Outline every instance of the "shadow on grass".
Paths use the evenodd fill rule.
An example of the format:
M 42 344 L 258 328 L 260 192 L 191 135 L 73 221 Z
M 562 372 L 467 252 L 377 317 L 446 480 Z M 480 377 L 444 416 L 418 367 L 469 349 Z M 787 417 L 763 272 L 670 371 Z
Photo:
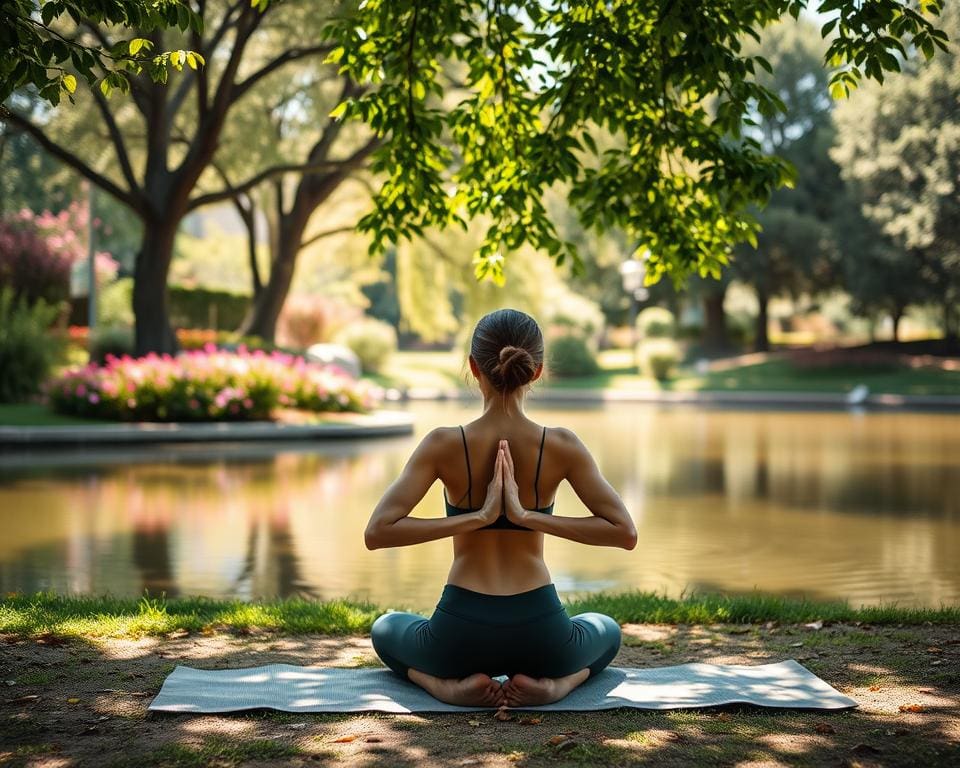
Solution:
M 367 636 L 174 634 L 173 638 L 104 641 L 8 635 L 0 646 L 0 666 L 15 685 L 5 686 L 0 710 L 0 764 L 27 765 L 56 758 L 58 765 L 170 766 L 293 765 L 398 766 L 432 764 L 547 766 L 730 765 L 748 761 L 795 765 L 949 766 L 960 758 L 960 723 L 957 625 L 907 627 L 837 624 L 818 630 L 774 622 L 770 625 L 627 624 L 617 666 L 663 666 L 695 661 L 755 664 L 794 658 L 860 704 L 860 709 L 837 712 L 767 709 L 743 705 L 659 712 L 624 709 L 579 713 L 517 713 L 503 723 L 490 712 L 418 715 L 286 713 L 262 710 L 220 715 L 150 713 L 146 707 L 177 663 L 202 668 L 234 668 L 273 663 L 339 666 L 374 666 L 377 662 Z

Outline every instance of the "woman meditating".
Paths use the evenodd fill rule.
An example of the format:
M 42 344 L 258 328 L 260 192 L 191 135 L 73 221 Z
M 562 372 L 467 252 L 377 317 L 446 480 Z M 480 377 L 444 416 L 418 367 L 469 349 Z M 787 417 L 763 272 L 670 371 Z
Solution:
M 540 377 L 543 367 L 543 334 L 532 317 L 514 309 L 500 309 L 481 318 L 473 334 L 468 364 L 483 394 L 483 414 L 464 426 L 434 429 L 420 442 L 400 475 L 381 498 L 365 530 L 365 544 L 370 549 L 410 545 L 452 536 L 455 557 L 439 602 L 430 619 L 404 611 L 379 615 L 371 630 L 373 647 L 386 665 L 446 703 L 474 706 L 533 706 L 555 702 L 612 662 L 620 647 L 620 626 L 611 617 L 595 612 L 568 617 L 543 559 L 544 533 L 591 545 L 634 549 L 638 533 L 620 497 L 601 474 L 592 456 L 573 431 L 535 424 L 523 412 L 523 396 L 530 383 Z M 444 484 L 445 518 L 412 518 L 408 516 L 437 478 Z M 577 517 L 554 515 L 552 497 L 565 479 L 593 516 Z M 502 685 L 492 677 L 509 676 Z

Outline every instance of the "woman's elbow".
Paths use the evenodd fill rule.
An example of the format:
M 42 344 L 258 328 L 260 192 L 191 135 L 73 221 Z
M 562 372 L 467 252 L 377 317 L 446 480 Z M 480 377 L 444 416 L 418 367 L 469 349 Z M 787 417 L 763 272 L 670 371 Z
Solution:
M 364 544 L 368 550 L 373 550 L 381 548 L 384 546 L 382 534 L 378 526 L 368 525 L 364 532 Z
M 627 550 L 633 550 L 637 546 L 638 540 L 638 534 L 635 526 L 631 523 L 625 530 L 621 543 L 622 547 Z

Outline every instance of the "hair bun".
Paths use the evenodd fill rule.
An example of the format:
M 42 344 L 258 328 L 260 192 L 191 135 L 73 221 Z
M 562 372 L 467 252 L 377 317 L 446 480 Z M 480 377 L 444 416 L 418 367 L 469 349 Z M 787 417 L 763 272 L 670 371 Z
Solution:
M 500 350 L 498 364 L 494 366 L 494 372 L 501 377 L 507 389 L 513 389 L 527 383 L 532 380 L 536 367 L 532 356 L 525 348 L 507 345 Z

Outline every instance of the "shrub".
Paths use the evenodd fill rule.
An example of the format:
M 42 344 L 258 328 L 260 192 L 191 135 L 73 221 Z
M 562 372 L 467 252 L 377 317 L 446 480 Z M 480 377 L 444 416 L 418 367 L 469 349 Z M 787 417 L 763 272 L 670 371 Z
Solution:
M 676 324 L 673 314 L 667 309 L 660 307 L 648 307 L 641 311 L 637 318 L 637 326 L 643 338 L 673 338 L 676 333 Z
M 277 328 L 277 336 L 282 344 L 304 349 L 316 343 L 329 341 L 351 324 L 362 319 L 362 313 L 358 308 L 338 300 L 322 296 L 291 296 L 286 301 L 278 319 Z
M 575 335 L 565 335 L 553 339 L 550 343 L 548 351 L 549 360 L 548 367 L 550 373 L 558 377 L 571 377 L 592 375 L 598 371 L 599 367 L 593 353 L 584 339 Z
M 65 209 L 56 214 L 46 211 L 36 214 L 26 208 L 0 222 L 0 284 L 11 286 L 17 296 L 24 295 L 31 301 L 43 299 L 49 303 L 59 302 L 69 298 L 71 266 L 87 259 L 88 210 L 85 203 L 73 202 Z M 97 285 L 104 285 L 116 276 L 118 264 L 107 252 L 95 253 L 95 262 Z
M 48 387 L 48 394 L 55 409 L 64 413 L 118 420 L 156 421 L 233 421 L 267 419 L 276 406 L 292 407 L 321 412 L 362 412 L 371 409 L 379 399 L 379 390 L 364 381 L 357 381 L 325 367 L 308 363 L 304 358 L 280 352 L 249 351 L 242 347 L 235 353 L 220 351 L 211 345 L 207 349 L 173 356 L 151 354 L 139 359 L 110 357 L 102 367 L 95 364 L 70 370 Z
M 171 285 L 168 290 L 171 325 L 178 328 L 236 328 L 241 325 L 250 306 L 251 300 L 249 295 L 225 291 L 179 285 Z
M 14 298 L 15 290 L 10 286 L 5 286 L 0 289 L 0 402 L 21 402 L 40 390 L 61 350 L 62 342 L 60 336 L 50 333 L 50 327 L 60 312 L 60 307 L 39 299 L 30 304 L 25 296 Z
M 91 363 L 103 364 L 109 356 L 119 357 L 132 355 L 135 347 L 135 339 L 133 327 L 127 326 L 98 326 L 93 330 L 92 334 L 88 332 L 88 346 Z
M 673 371 L 680 359 L 679 350 L 673 342 L 664 340 L 657 342 L 649 342 L 644 345 L 644 357 L 648 373 L 660 382 L 672 379 Z
M 389 358 L 397 349 L 397 335 L 393 326 L 382 321 L 370 318 L 366 318 L 347 327 L 337 335 L 337 342 L 349 347 L 359 358 L 364 373 L 377 373 L 381 371 Z
M 126 277 L 105 285 L 100 291 L 97 297 L 97 320 L 99 325 L 114 327 L 132 327 L 135 319 L 132 306 L 133 288 L 133 278 Z

